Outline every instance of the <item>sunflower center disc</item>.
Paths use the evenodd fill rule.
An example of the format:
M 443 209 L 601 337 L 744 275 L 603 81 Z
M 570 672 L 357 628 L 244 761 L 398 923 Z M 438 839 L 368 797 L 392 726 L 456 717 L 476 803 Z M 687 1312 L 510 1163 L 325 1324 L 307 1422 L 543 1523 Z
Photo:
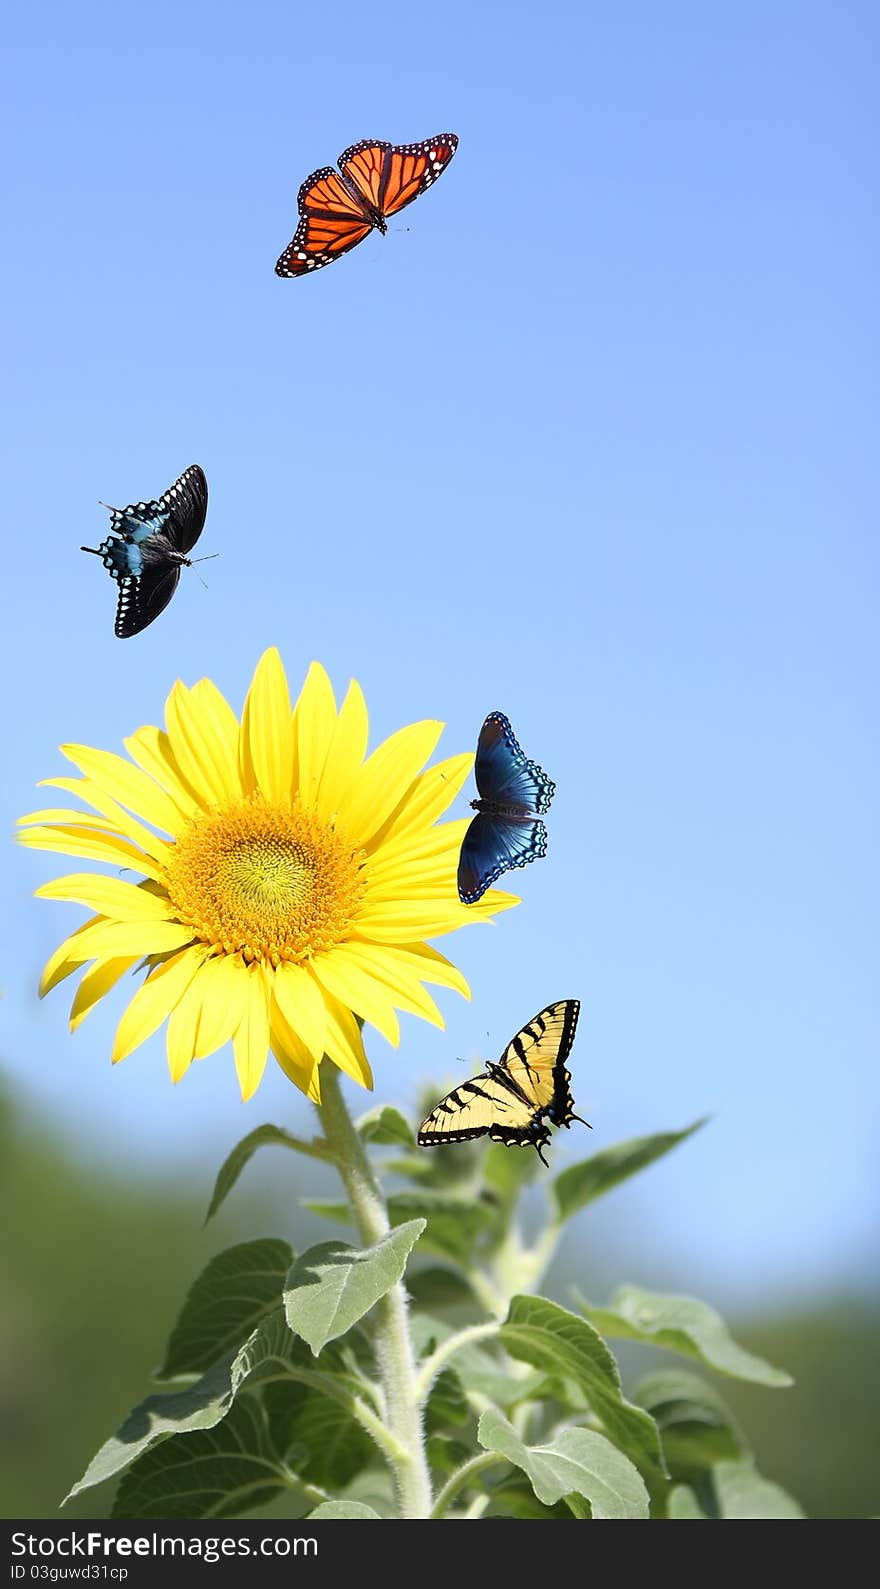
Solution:
M 330 949 L 344 938 L 363 894 L 362 855 L 339 829 L 297 806 L 277 808 L 256 799 L 196 817 L 178 840 L 168 873 L 168 890 L 180 916 L 203 941 L 227 953 L 241 952 L 247 960 L 263 959 L 277 966 L 283 961 L 303 961 L 319 951 Z

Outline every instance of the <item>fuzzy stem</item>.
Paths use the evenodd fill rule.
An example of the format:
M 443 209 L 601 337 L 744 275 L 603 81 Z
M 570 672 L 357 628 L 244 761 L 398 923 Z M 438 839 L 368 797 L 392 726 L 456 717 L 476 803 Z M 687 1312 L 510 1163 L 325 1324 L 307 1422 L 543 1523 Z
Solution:
M 432 1514 L 433 1519 L 441 1519 L 457 1495 L 470 1484 L 473 1479 L 484 1470 L 506 1460 L 498 1454 L 491 1452 L 482 1452 L 465 1462 L 449 1479 L 439 1493 Z
M 423 1361 L 416 1383 L 416 1392 L 419 1400 L 424 1403 L 435 1381 L 445 1364 L 461 1349 L 472 1343 L 493 1337 L 497 1334 L 499 1326 L 495 1321 L 468 1326 L 441 1342 L 432 1355 Z
M 432 1500 L 430 1479 L 425 1455 L 422 1419 L 416 1391 L 416 1368 L 409 1330 L 406 1290 L 401 1280 L 375 1305 L 375 1347 L 386 1410 L 386 1426 L 401 1452 L 400 1459 L 392 1463 L 401 1518 L 422 1519 L 430 1517 Z M 363 1144 L 343 1100 L 337 1069 L 327 1061 L 322 1067 L 322 1101 L 320 1112 L 326 1139 L 347 1192 L 362 1240 L 370 1246 L 388 1234 L 390 1228 L 386 1205 Z

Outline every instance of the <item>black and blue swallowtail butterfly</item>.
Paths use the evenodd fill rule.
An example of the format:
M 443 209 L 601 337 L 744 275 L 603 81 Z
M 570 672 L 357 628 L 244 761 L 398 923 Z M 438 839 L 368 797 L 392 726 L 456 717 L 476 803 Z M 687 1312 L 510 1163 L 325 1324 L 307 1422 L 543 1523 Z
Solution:
M 111 533 L 97 549 L 83 546 L 82 550 L 99 556 L 119 587 L 114 634 L 120 638 L 128 638 L 144 630 L 169 604 L 179 581 L 181 567 L 206 559 L 193 560 L 187 555 L 201 535 L 207 512 L 208 489 L 205 474 L 197 464 L 187 468 L 158 501 L 140 502 L 121 509 L 109 508 Z

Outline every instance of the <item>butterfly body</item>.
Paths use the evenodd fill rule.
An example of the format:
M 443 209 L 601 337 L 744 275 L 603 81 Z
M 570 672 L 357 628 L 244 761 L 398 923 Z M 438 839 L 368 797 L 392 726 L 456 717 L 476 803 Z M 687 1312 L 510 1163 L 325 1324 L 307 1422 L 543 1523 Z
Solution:
M 458 895 L 464 904 L 475 904 L 494 881 L 510 868 L 521 867 L 546 854 L 547 834 L 541 817 L 549 808 L 556 786 L 537 763 L 526 758 L 504 713 L 494 712 L 487 716 L 480 731 L 475 758 L 475 774 L 479 798 L 470 802 L 477 815 L 470 824 L 462 844 L 458 872 Z
M 456 134 L 444 133 L 420 143 L 397 146 L 383 140 L 365 139 L 347 148 L 339 158 L 339 171 L 329 165 L 314 172 L 300 186 L 297 203 L 300 220 L 293 238 L 276 263 L 275 272 L 284 278 L 307 275 L 341 257 L 376 229 L 386 235 L 388 217 L 399 212 L 433 184 L 454 155 L 458 142 Z
M 579 1000 L 562 1000 L 543 1009 L 511 1040 L 499 1061 L 487 1063 L 484 1073 L 459 1085 L 437 1103 L 419 1128 L 418 1141 L 421 1146 L 446 1145 L 485 1136 L 504 1145 L 533 1146 L 545 1164 L 542 1148 L 551 1139 L 547 1122 L 568 1128 L 576 1117 L 566 1061 L 573 1045 L 579 1011 Z
M 189 467 L 158 501 L 142 502 L 121 509 L 111 508 L 110 534 L 95 548 L 81 548 L 98 556 L 119 587 L 115 631 L 118 638 L 128 638 L 146 628 L 170 602 L 179 581 L 181 567 L 191 567 L 194 560 L 188 556 L 204 527 L 207 508 L 207 480 L 199 465 Z

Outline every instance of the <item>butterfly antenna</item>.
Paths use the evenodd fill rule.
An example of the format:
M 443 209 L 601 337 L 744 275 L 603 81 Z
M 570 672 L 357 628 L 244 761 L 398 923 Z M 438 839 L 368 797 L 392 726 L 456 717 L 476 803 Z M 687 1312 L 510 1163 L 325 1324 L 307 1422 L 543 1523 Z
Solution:
M 190 559 L 190 565 L 211 559 L 220 555 L 219 552 L 215 554 L 208 554 L 205 556 L 195 559 Z M 200 574 L 196 574 L 205 589 L 207 591 L 209 587 Z

